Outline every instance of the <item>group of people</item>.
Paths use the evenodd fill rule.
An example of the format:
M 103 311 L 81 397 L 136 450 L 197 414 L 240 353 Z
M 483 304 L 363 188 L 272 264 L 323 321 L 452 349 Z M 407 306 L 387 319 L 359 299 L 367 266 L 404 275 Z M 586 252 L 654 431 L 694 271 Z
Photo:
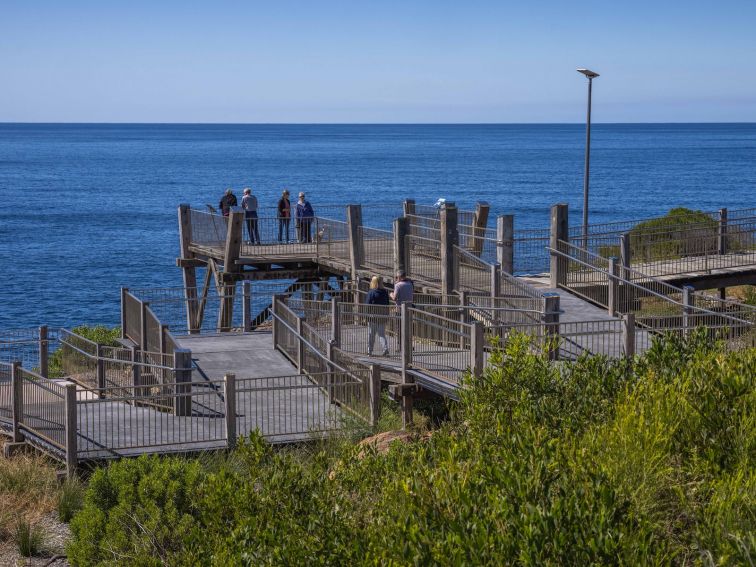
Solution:
M 393 291 L 389 292 L 385 289 L 382 276 L 372 276 L 370 287 L 366 300 L 366 305 L 389 306 L 391 301 L 395 302 L 397 310 L 401 310 L 401 304 L 413 304 L 414 286 L 412 282 L 402 270 L 396 274 Z M 382 355 L 386 357 L 389 353 L 388 342 L 385 335 L 385 319 L 379 317 L 368 317 L 368 328 L 369 332 L 368 343 L 368 355 L 372 357 L 376 334 L 379 340 L 382 350 Z
M 291 218 L 295 219 L 296 240 L 301 243 L 312 243 L 312 225 L 315 214 L 312 205 L 306 200 L 304 192 L 300 192 L 292 212 L 288 189 L 284 189 L 277 205 L 278 237 L 278 243 L 291 243 L 290 232 Z M 259 231 L 258 202 L 257 198 L 252 192 L 251 188 L 244 188 L 241 207 L 244 212 L 249 244 L 257 245 L 262 244 Z M 237 198 L 232 189 L 228 188 L 220 201 L 219 208 L 223 216 L 228 216 L 233 208 L 238 206 Z

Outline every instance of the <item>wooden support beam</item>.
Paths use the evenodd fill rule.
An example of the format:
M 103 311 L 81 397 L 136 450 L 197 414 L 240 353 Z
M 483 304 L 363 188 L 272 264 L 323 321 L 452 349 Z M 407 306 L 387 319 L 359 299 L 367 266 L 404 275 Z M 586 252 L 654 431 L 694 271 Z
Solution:
M 695 307 L 695 297 L 693 294 L 695 290 L 692 286 L 686 285 L 682 287 L 683 295 L 682 293 L 683 311 L 683 331 L 686 337 L 695 325 L 691 320 L 691 316 L 693 315 Z
M 622 278 L 629 280 L 629 271 L 632 259 L 631 242 L 630 233 L 623 233 L 620 237 L 620 263 L 622 268 L 619 273 Z
M 407 215 L 416 215 L 415 200 L 413 199 L 406 199 L 403 203 L 403 214 L 406 218 Z
M 187 349 L 175 349 L 174 354 L 175 382 L 174 409 L 174 415 L 179 416 L 192 416 L 191 382 L 192 373 L 191 364 L 191 351 Z
M 401 355 L 402 379 L 402 384 L 407 385 L 414 383 L 414 379 L 408 372 L 412 362 L 412 315 L 408 303 L 401 304 L 401 322 L 400 333 Z M 401 399 L 402 427 L 405 428 L 411 426 L 413 419 L 413 399 L 411 394 L 404 394 Z
M 471 325 L 471 341 L 470 345 L 471 361 L 471 372 L 474 377 L 478 378 L 482 376 L 484 368 L 484 346 L 485 342 L 484 337 L 484 325 L 479 321 L 474 321 Z
M 555 250 L 559 249 L 559 241 L 569 242 L 568 208 L 568 204 L 556 204 L 551 207 L 550 238 L 550 247 Z M 567 260 L 561 256 L 552 252 L 550 262 L 550 286 L 555 289 L 566 283 L 567 267 Z
M 476 205 L 476 209 L 474 217 L 474 225 L 473 240 L 471 244 L 471 252 L 479 257 L 481 256 L 483 249 L 485 234 L 490 210 L 490 205 L 486 202 L 478 202 Z
M 224 272 L 228 272 L 232 273 L 240 271 L 240 266 L 236 263 L 240 256 L 242 240 L 243 239 L 242 230 L 244 213 L 240 211 L 231 211 L 228 217 L 228 226 L 226 244 L 224 254 Z
M 305 374 L 304 362 L 305 364 L 305 345 L 301 337 L 303 337 L 303 325 L 305 320 L 304 317 L 298 317 L 296 321 L 296 330 L 297 334 L 300 338 L 297 342 L 297 370 L 299 374 Z
M 252 332 L 252 317 L 251 315 L 252 299 L 251 282 L 245 280 L 242 283 L 243 303 L 242 301 L 243 321 L 243 328 L 244 332 Z
M 362 223 L 361 205 L 347 205 L 347 222 L 349 238 L 349 245 L 351 272 L 352 279 L 359 278 L 359 270 L 364 264 L 364 258 L 365 252 L 361 229 Z
M 509 274 L 514 272 L 514 215 L 500 215 L 497 219 L 497 260 L 501 267 L 501 270 Z
M 446 202 L 442 207 L 440 211 L 440 228 L 441 248 L 440 252 L 441 264 L 441 282 L 442 294 L 446 297 L 453 295 L 456 287 L 455 275 L 454 248 L 459 243 L 458 226 L 458 211 L 456 206 L 452 203 Z
M 196 265 L 187 265 L 182 266 L 182 273 L 186 303 L 185 308 L 188 328 L 193 328 L 196 320 L 198 306 L 197 299 L 197 292 Z M 181 204 L 178 209 L 180 248 L 181 259 L 186 259 L 187 261 L 196 262 L 194 254 L 190 249 L 192 237 L 191 214 L 189 205 L 185 204 Z
M 608 276 L 608 291 L 607 310 L 609 315 L 615 316 L 618 310 L 619 298 L 619 264 L 616 257 L 609 257 Z

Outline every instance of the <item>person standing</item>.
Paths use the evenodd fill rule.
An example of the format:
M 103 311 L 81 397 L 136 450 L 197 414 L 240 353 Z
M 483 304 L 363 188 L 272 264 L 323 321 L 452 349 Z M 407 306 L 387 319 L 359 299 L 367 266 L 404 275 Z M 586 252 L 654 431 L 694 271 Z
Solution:
M 296 205 L 296 223 L 298 234 L 299 243 L 308 243 L 312 242 L 311 227 L 312 221 L 314 217 L 314 211 L 310 203 L 305 198 L 305 194 L 301 191 L 298 196 L 298 201 Z
M 379 276 L 373 276 L 370 285 L 370 290 L 367 296 L 366 303 L 372 306 L 368 312 L 368 325 L 369 331 L 368 346 L 367 350 L 368 356 L 372 356 L 373 347 L 377 333 L 382 349 L 382 355 L 386 357 L 389 353 L 388 343 L 385 334 L 385 319 L 388 315 L 389 296 L 387 291 L 384 287 L 382 278 Z
M 290 230 L 291 210 L 291 206 L 289 198 L 289 191 L 285 189 L 282 194 L 282 197 L 279 199 L 277 208 L 278 212 L 278 242 L 282 242 L 282 237 L 285 233 L 285 239 L 283 242 L 288 243 L 290 240 Z
M 406 275 L 405 271 L 398 271 L 395 277 L 394 289 L 389 295 L 391 300 L 395 302 L 397 307 L 397 311 L 401 314 L 401 306 L 404 304 L 412 305 L 414 292 L 414 284 Z M 401 325 L 400 323 L 397 335 L 398 346 L 398 350 L 401 350 L 402 339 L 401 336 Z
M 252 193 L 250 188 L 245 188 L 243 192 L 242 204 L 241 206 L 245 213 L 245 220 L 247 225 L 248 239 L 249 237 L 248 243 L 253 245 L 256 244 L 261 244 L 258 226 L 258 216 L 257 211 L 258 205 L 257 198 Z
M 233 192 L 232 188 L 228 188 L 223 196 L 220 201 L 219 207 L 224 217 L 228 217 L 230 213 L 232 207 L 237 206 L 237 199 Z

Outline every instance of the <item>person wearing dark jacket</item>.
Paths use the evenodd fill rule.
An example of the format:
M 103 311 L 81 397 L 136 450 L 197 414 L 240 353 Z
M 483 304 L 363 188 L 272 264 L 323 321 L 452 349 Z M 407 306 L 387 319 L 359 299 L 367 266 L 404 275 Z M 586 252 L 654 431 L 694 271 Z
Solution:
M 369 335 L 368 342 L 368 355 L 371 357 L 376 334 L 377 334 L 382 348 L 382 355 L 386 357 L 389 353 L 388 343 L 385 334 L 385 318 L 388 314 L 389 296 L 387 291 L 384 287 L 382 278 L 379 276 L 375 276 L 371 279 L 370 290 L 366 300 L 366 304 L 375 306 L 369 309 L 368 318 Z
M 237 199 L 233 192 L 231 188 L 228 188 L 224 195 L 221 199 L 219 204 L 219 208 L 222 212 L 222 216 L 229 216 L 231 208 L 237 206 Z
M 282 243 L 282 237 L 285 233 L 285 239 L 283 242 L 288 243 L 290 240 L 290 231 L 291 207 L 288 190 L 284 190 L 280 199 L 279 199 L 277 208 L 278 212 L 278 241 Z
M 314 211 L 310 203 L 305 198 L 305 193 L 299 192 L 298 201 L 296 205 L 296 225 L 298 237 L 300 243 L 308 243 L 312 242 L 311 230 L 311 226 L 314 215 Z

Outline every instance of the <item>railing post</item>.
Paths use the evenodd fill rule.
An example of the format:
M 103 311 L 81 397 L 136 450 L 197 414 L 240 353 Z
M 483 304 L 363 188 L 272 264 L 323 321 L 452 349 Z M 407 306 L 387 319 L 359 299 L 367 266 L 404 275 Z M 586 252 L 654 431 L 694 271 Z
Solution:
M 402 384 L 405 385 L 414 383 L 414 379 L 410 376 L 408 371 L 412 363 L 412 314 L 407 303 L 401 304 L 401 352 L 402 374 Z M 406 388 L 402 392 L 401 402 L 402 422 L 402 427 L 406 428 L 412 424 L 413 418 L 412 414 L 413 410 L 413 396 L 408 393 Z
M 18 443 L 23 442 L 23 436 L 21 432 L 20 425 L 23 421 L 23 411 L 24 399 L 23 378 L 20 371 L 21 365 L 21 361 L 13 361 L 11 367 L 12 406 L 12 428 L 13 442 Z
M 364 245 L 361 228 L 362 222 L 361 205 L 347 205 L 347 222 L 349 237 L 349 244 L 351 271 L 352 278 L 356 280 L 359 276 L 359 271 L 364 263 Z
M 719 210 L 719 217 L 717 238 L 718 252 L 719 255 L 723 255 L 727 254 L 727 245 L 728 211 L 726 207 Z
M 695 306 L 695 298 L 694 293 L 695 289 L 691 286 L 685 284 L 682 288 L 683 294 L 682 293 L 683 307 L 683 323 L 682 325 L 686 338 L 689 334 L 692 326 L 691 323 L 691 316 L 693 313 Z
M 141 344 L 140 346 L 142 351 L 148 351 L 147 342 L 147 320 L 146 311 L 148 306 L 148 302 L 140 301 L 140 330 Z
M 76 384 L 69 382 L 65 382 L 65 397 L 64 401 L 65 413 L 65 440 L 66 470 L 69 480 L 76 475 L 78 450 L 77 445 L 77 401 Z
M 305 320 L 304 317 L 297 317 L 296 324 L 296 330 L 298 335 L 297 350 L 297 369 L 299 374 L 303 374 L 304 372 L 305 346 L 303 340 L 303 325 Z
M 272 320 L 272 338 L 274 351 L 278 346 L 280 337 L 279 334 L 279 322 L 276 316 L 279 314 L 277 308 L 277 304 L 284 301 L 285 296 L 281 294 L 273 295 L 271 307 L 273 315 Z
M 104 395 L 104 390 L 106 386 L 105 367 L 105 362 L 102 357 L 102 347 L 99 343 L 96 346 L 96 381 L 98 392 L 98 397 L 103 399 Z
M 617 312 L 617 308 L 619 292 L 619 282 L 618 275 L 619 267 L 616 257 L 609 257 L 608 278 L 607 284 L 608 288 L 607 309 L 610 316 L 615 316 Z
M 491 298 L 497 298 L 501 296 L 501 276 L 500 278 L 501 271 L 500 264 L 495 263 L 490 266 L 491 292 Z
M 636 349 L 636 339 L 635 316 L 633 313 L 628 313 L 623 316 L 622 323 L 622 334 L 624 350 L 624 357 L 631 358 L 635 355 Z
M 559 331 L 559 323 L 560 297 L 558 293 L 543 293 L 543 305 L 542 320 L 544 327 L 544 338 L 547 342 L 548 348 L 548 356 L 549 360 L 558 360 L 559 356 L 559 347 L 558 343 Z
M 370 426 L 375 427 L 378 423 L 381 412 L 381 371 L 379 366 L 371 363 L 370 368 L 370 380 L 369 384 L 370 392 Z
M 456 206 L 452 203 L 447 202 L 441 207 L 440 216 L 440 227 L 441 249 L 440 253 L 441 265 L 441 280 L 442 294 L 447 297 L 453 294 L 456 286 L 454 264 L 455 248 L 459 241 L 458 228 L 458 212 Z
M 409 225 L 409 219 L 402 217 L 394 220 L 393 225 L 393 255 L 394 273 L 401 271 L 409 272 L 407 242 L 408 229 Z
M 174 401 L 174 414 L 177 416 L 192 416 L 191 382 L 192 375 L 191 362 L 191 351 L 187 349 L 176 349 L 174 352 L 175 392 Z
M 486 202 L 477 202 L 473 225 L 473 240 L 471 250 L 473 254 L 479 257 L 482 255 L 485 234 L 485 230 L 487 226 L 490 209 L 490 205 Z
M 623 233 L 620 237 L 620 261 L 622 268 L 620 274 L 622 278 L 627 280 L 630 279 L 628 270 L 630 267 L 632 259 L 631 242 L 630 233 Z
M 242 283 L 242 289 L 243 299 L 242 303 L 243 321 L 243 326 L 244 332 L 252 332 L 252 316 L 251 311 L 252 301 L 251 282 L 245 279 Z
M 416 211 L 415 206 L 415 199 L 405 199 L 403 203 L 403 214 L 406 218 L 407 215 L 415 215 Z
M 341 325 L 339 309 L 339 300 L 336 296 L 331 299 L 331 339 L 336 346 L 340 346 L 341 342 Z
M 501 215 L 497 217 L 497 260 L 501 267 L 502 271 L 511 274 L 514 272 L 514 248 L 513 244 L 514 236 L 514 215 Z
M 471 372 L 474 377 L 478 378 L 483 375 L 484 361 L 484 327 L 482 323 L 478 321 L 474 321 L 471 325 L 471 341 L 470 345 L 471 351 Z
M 121 334 L 121 338 L 124 339 L 128 336 L 127 333 L 127 327 L 126 304 L 126 297 L 128 292 L 128 288 L 121 287 L 120 294 L 120 312 Z
M 551 207 L 550 230 L 550 247 L 554 250 L 559 250 L 559 241 L 569 242 L 568 208 L 568 204 L 556 204 Z M 551 251 L 550 262 L 550 284 L 552 288 L 556 288 L 566 283 L 567 269 L 567 259 L 560 255 Z
M 224 391 L 225 413 L 225 419 L 227 447 L 232 450 L 236 444 L 237 435 L 236 424 L 237 411 L 236 406 L 236 383 L 235 374 L 229 373 L 224 375 Z
M 49 360 L 48 326 L 42 324 L 39 328 L 38 356 L 39 360 L 39 373 L 41 377 L 48 378 Z

